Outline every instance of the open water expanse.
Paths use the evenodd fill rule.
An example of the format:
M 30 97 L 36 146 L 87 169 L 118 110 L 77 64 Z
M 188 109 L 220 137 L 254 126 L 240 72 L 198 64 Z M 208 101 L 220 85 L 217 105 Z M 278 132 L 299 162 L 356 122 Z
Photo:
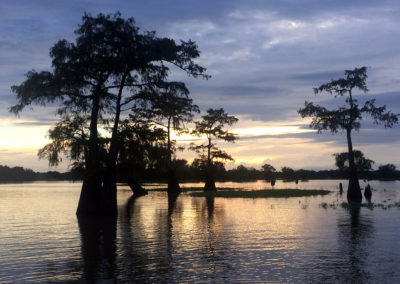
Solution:
M 119 216 L 117 220 L 77 220 L 75 213 L 80 193 L 80 183 L 57 182 L 42 182 L 0 185 L 0 283 L 53 282 L 113 283 L 136 282 L 231 282 L 238 283 L 261 282 L 396 283 L 400 283 L 400 208 L 393 205 L 400 201 L 400 182 L 370 182 L 373 189 L 372 202 L 380 206 L 350 209 L 340 206 L 346 199 L 345 194 L 338 195 L 338 180 L 325 180 L 294 183 L 277 182 L 275 188 L 327 189 L 333 191 L 329 195 L 303 198 L 211 199 L 190 197 L 185 191 L 175 200 L 168 201 L 166 192 L 151 191 L 148 195 L 134 200 L 128 187 L 120 186 L 118 192 Z M 233 187 L 247 190 L 271 188 L 269 184 L 259 181 L 250 183 L 217 183 L 218 187 Z M 147 184 L 146 188 L 155 188 L 166 185 Z M 183 184 L 183 187 L 198 186 L 202 184 Z M 343 182 L 345 190 L 347 183 Z

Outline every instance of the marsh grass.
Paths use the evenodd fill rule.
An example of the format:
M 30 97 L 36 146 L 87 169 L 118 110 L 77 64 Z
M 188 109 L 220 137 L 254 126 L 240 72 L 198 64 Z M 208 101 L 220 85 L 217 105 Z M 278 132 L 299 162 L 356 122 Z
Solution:
M 191 192 L 202 191 L 205 189 L 202 187 L 184 187 L 180 189 L 182 189 L 182 192 Z M 164 187 L 160 188 L 147 189 L 145 190 L 159 192 L 167 191 L 167 187 Z M 223 191 L 227 190 L 234 191 L 239 189 L 231 188 L 219 188 L 217 189 Z
M 235 198 L 283 198 L 298 197 L 302 197 L 320 195 L 325 195 L 330 193 L 330 191 L 324 190 L 307 190 L 291 189 L 269 190 L 255 190 L 251 191 L 231 190 L 222 190 L 218 189 L 218 191 L 214 192 L 194 192 L 189 194 L 190 196 L 197 197 L 212 197 Z
M 333 203 L 329 204 L 324 202 L 318 205 L 324 209 L 333 208 L 331 209 L 343 208 L 348 210 L 358 208 L 366 208 L 372 210 L 376 208 L 380 208 L 384 210 L 390 209 L 393 208 L 399 208 L 400 210 L 400 202 L 392 203 L 386 203 L 384 200 L 384 203 L 349 203 L 345 202 L 339 203 Z

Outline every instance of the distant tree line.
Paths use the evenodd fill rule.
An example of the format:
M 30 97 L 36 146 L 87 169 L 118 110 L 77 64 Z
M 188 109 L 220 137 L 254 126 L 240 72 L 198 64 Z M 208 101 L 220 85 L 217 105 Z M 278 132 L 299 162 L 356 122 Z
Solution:
M 325 179 L 348 179 L 348 173 L 345 168 L 332 170 L 311 170 L 301 169 L 295 170 L 289 167 L 282 167 L 281 171 L 276 171 L 272 166 L 267 164 L 263 165 L 262 169 L 240 165 L 236 168 L 227 170 L 223 163 L 216 162 L 214 166 L 214 171 L 217 181 L 244 181 L 267 180 L 277 179 L 287 181 Z M 63 173 L 56 171 L 38 172 L 22 167 L 11 167 L 0 165 L 0 182 L 50 181 L 58 181 L 83 180 L 82 172 L 74 170 Z M 206 164 L 195 160 L 190 164 L 185 159 L 174 159 L 171 163 L 177 178 L 182 181 L 203 181 L 207 174 Z M 379 166 L 377 170 L 368 169 L 359 171 L 359 175 L 361 179 L 376 180 L 400 180 L 400 172 L 393 163 Z M 135 172 L 136 178 L 141 181 L 168 181 L 168 173 L 163 171 L 157 165 L 152 167 L 143 167 L 142 170 Z M 270 166 L 275 170 L 272 172 Z
M 215 179 L 218 181 L 246 181 L 265 180 L 270 181 L 275 179 L 287 181 L 326 179 L 349 179 L 349 171 L 345 168 L 325 170 L 313 170 L 301 169 L 295 170 L 289 167 L 282 167 L 280 171 L 266 171 L 263 164 L 263 169 L 257 169 L 253 167 L 248 167 L 241 165 L 233 169 L 226 169 L 223 163 L 215 163 L 214 166 Z M 190 164 L 185 159 L 176 159 L 172 161 L 172 167 L 178 179 L 182 181 L 203 181 L 207 174 L 206 165 L 202 164 L 195 160 Z M 359 171 L 359 176 L 361 179 L 374 180 L 400 180 L 400 173 L 393 164 L 380 165 L 377 170 L 368 169 Z M 166 173 L 156 168 L 144 170 L 137 175 L 138 180 L 152 181 L 156 180 L 161 181 L 166 181 L 168 177 Z
M 35 181 L 66 180 L 71 180 L 75 178 L 71 172 L 61 173 L 56 171 L 40 172 L 34 172 L 33 170 L 20 167 L 11 167 L 0 165 L 0 182 L 20 182 L 31 181 Z

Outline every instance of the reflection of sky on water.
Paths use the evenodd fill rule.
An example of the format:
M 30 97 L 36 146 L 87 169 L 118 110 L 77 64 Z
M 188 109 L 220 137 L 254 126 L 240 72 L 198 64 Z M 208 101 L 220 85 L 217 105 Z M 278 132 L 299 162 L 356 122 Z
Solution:
M 165 192 L 152 192 L 135 200 L 125 186 L 119 190 L 119 219 L 111 222 L 80 222 L 78 226 L 75 214 L 80 185 L 67 183 L 33 183 L 16 185 L 0 185 L 0 282 L 23 282 L 32 279 L 40 281 L 72 281 L 80 279 L 116 279 L 122 283 L 131 280 L 148 282 L 227 281 L 245 282 L 249 280 L 288 282 L 394 282 L 400 278 L 397 264 L 400 260 L 400 250 L 397 246 L 400 223 L 400 211 L 397 207 L 388 210 L 363 208 L 353 211 L 339 207 L 324 209 L 319 205 L 323 202 L 339 204 L 346 200 L 336 192 L 326 196 L 278 199 L 216 199 L 193 198 L 183 193 L 175 200 L 168 200 Z M 398 182 L 370 182 L 373 188 L 383 187 L 373 192 L 373 199 L 394 203 L 400 200 L 395 188 Z M 298 187 L 335 189 L 339 181 L 311 181 L 306 183 L 299 182 Z M 231 183 L 228 187 L 251 186 L 250 183 Z M 263 182 L 253 183 L 253 188 L 263 187 Z
M 297 185 L 294 181 L 276 180 L 276 184 L 272 187 L 270 183 L 264 180 L 256 180 L 258 181 L 242 182 L 217 182 L 216 184 L 217 188 L 229 188 L 245 190 L 281 189 L 323 189 L 333 191 L 339 191 L 339 183 L 342 183 L 345 190 L 347 189 L 348 181 L 346 180 L 307 180 L 305 181 L 299 180 Z M 395 197 L 397 193 L 393 190 L 400 189 L 400 181 L 367 181 L 360 180 L 360 185 L 363 189 L 368 183 L 373 189 L 382 190 L 389 190 L 385 193 L 385 197 L 389 196 Z M 195 182 L 189 183 L 190 182 L 181 184 L 182 189 L 196 187 L 200 188 L 204 187 L 204 182 Z M 148 189 L 166 188 L 166 184 L 160 183 L 148 183 L 144 185 Z

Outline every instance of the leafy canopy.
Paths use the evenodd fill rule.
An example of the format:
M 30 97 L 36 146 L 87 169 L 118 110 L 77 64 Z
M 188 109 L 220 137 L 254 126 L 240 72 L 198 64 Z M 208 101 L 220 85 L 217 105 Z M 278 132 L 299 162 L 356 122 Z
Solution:
M 239 120 L 235 117 L 227 114 L 222 108 L 218 109 L 213 109 L 211 108 L 207 110 L 207 114 L 202 116 L 202 120 L 195 122 L 195 128 L 192 132 L 193 135 L 199 136 L 206 136 L 208 141 L 200 145 L 196 145 L 192 144 L 191 149 L 197 152 L 202 160 L 210 162 L 214 159 L 227 160 L 234 160 L 228 153 L 223 150 L 220 150 L 212 140 L 214 138 L 220 139 L 229 142 L 234 142 L 238 137 L 237 135 L 224 129 L 227 126 L 231 126 Z
M 262 170 L 266 173 L 271 173 L 276 172 L 275 166 L 274 168 L 272 165 L 268 164 L 263 164 L 262 166 Z
M 367 67 L 362 67 L 345 71 L 345 78 L 341 78 L 322 85 L 314 90 L 316 94 L 324 91 L 334 95 L 335 97 L 342 96 L 347 96 L 344 105 L 334 110 L 329 110 L 326 108 L 306 101 L 304 107 L 297 111 L 303 118 L 308 117 L 312 118 L 310 126 L 315 129 L 320 133 L 324 130 L 329 130 L 333 133 L 343 130 L 359 130 L 360 126 L 360 122 L 363 118 L 363 114 L 370 116 L 374 122 L 382 124 L 386 127 L 391 127 L 398 122 L 398 115 L 386 110 L 386 106 L 375 107 L 375 99 L 370 100 L 365 102 L 363 106 L 359 106 L 357 99 L 353 99 L 353 90 L 356 89 L 360 90 L 364 93 L 368 91 L 366 85 L 367 73 L 366 75 Z
M 82 150 L 87 144 L 92 157 L 100 158 L 101 152 L 107 145 L 100 136 L 111 129 L 108 124 L 113 121 L 118 125 L 120 111 L 130 111 L 138 99 L 144 99 L 138 95 L 154 88 L 166 89 L 166 96 L 174 90 L 178 90 L 187 96 L 188 92 L 183 83 L 167 81 L 172 65 L 186 72 L 189 76 L 209 78 L 205 73 L 205 69 L 193 61 L 200 54 L 194 41 L 182 41 L 178 43 L 171 39 L 157 37 L 155 32 L 140 32 L 133 18 L 123 19 L 119 12 L 112 15 L 99 14 L 95 17 L 85 13 L 79 26 L 75 32 L 76 38 L 74 42 L 60 40 L 51 48 L 52 70 L 37 72 L 33 70 L 28 72 L 24 82 L 11 88 L 16 95 L 18 103 L 10 108 L 11 112 L 18 114 L 26 107 L 33 104 L 45 105 L 49 103 L 57 104 L 61 121 L 48 132 L 52 142 L 39 151 L 39 157 L 47 157 L 51 165 L 56 165 L 60 160 L 60 155 L 67 155 L 72 159 L 81 160 L 85 158 L 80 153 L 87 153 Z M 88 138 L 91 143 L 85 143 Z M 122 128 L 111 135 L 119 132 Z
M 171 127 L 175 130 L 182 132 L 186 131 L 185 123 L 192 121 L 194 114 L 200 112 L 198 106 L 194 104 L 192 99 L 189 96 L 189 91 L 183 82 L 165 82 L 151 87 L 138 94 L 137 98 L 137 102 L 132 110 L 138 116 L 153 122 L 166 128 Z
M 82 23 L 75 32 L 77 37 L 75 42 L 60 40 L 50 50 L 53 70 L 38 72 L 32 70 L 26 74 L 27 79 L 21 84 L 12 86 L 12 91 L 17 95 L 18 103 L 9 110 L 17 114 L 28 105 L 59 101 L 67 107 L 77 107 L 84 111 L 89 107 L 88 100 L 92 100 L 95 96 L 101 96 L 102 102 L 101 108 L 109 111 L 113 110 L 110 102 L 116 98 L 116 94 L 110 90 L 120 87 L 121 77 L 125 74 L 125 85 L 132 88 L 137 87 L 142 87 L 163 82 L 166 78 L 171 69 L 165 63 L 174 65 L 186 71 L 190 76 L 208 78 L 204 68 L 192 61 L 200 55 L 196 45 L 193 41 L 181 41 L 179 45 L 173 39 L 156 37 L 155 32 L 148 32 L 140 33 L 133 18 L 123 19 L 119 12 L 112 15 L 99 14 L 96 18 L 85 13 L 82 19 Z M 124 102 L 127 104 L 133 100 L 129 98 Z
M 201 136 L 205 135 L 208 139 L 209 138 L 215 137 L 223 140 L 228 142 L 232 142 L 237 139 L 237 135 L 228 131 L 223 129 L 226 126 L 231 126 L 239 120 L 236 117 L 228 115 L 222 108 L 218 109 L 213 109 L 211 108 L 207 110 L 207 114 L 203 116 L 201 121 L 195 122 L 195 128 L 191 133 L 197 136 Z

